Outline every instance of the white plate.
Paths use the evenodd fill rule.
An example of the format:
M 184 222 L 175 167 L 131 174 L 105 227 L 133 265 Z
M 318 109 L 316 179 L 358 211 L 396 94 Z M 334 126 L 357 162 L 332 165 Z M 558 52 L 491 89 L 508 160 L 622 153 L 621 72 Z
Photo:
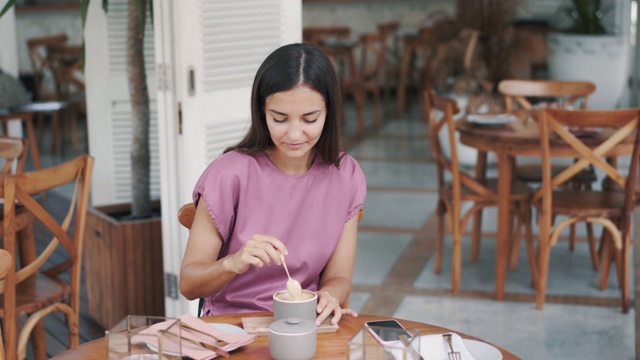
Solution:
M 502 125 L 517 121 L 519 118 L 512 114 L 469 114 L 467 117 L 467 121 L 470 123 L 480 125 L 491 125 L 493 126 L 498 125 Z
M 484 342 L 473 340 L 467 339 L 463 339 L 464 344 L 471 355 L 473 356 L 475 360 L 501 360 L 502 356 L 501 352 L 495 347 L 491 345 Z
M 248 335 L 248 333 L 243 329 L 237 326 L 224 323 L 206 323 L 216 329 L 229 334 L 244 335 Z M 157 352 L 158 348 L 154 345 L 147 343 L 147 346 L 153 351 Z M 164 352 L 164 355 L 173 356 L 179 356 L 179 354 L 175 353 L 168 352 Z M 228 352 L 233 351 L 239 347 L 233 347 L 225 350 Z

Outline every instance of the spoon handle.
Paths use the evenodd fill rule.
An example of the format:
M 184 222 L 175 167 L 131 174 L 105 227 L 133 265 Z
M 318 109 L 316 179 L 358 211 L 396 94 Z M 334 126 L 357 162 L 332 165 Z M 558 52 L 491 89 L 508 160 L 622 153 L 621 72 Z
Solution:
M 291 277 L 288 270 L 284 257 L 284 255 L 280 252 L 278 251 L 280 259 L 289 279 L 291 279 Z

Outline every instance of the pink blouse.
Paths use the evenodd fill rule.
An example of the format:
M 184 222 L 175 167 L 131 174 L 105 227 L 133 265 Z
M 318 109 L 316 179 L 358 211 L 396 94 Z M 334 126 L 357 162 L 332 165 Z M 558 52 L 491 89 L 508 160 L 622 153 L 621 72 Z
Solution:
M 286 174 L 279 169 L 262 153 L 249 155 L 233 151 L 220 156 L 210 164 L 200 177 L 194 189 L 193 198 L 195 205 L 202 198 L 219 231 L 224 242 L 218 258 L 236 252 L 255 234 L 271 235 L 281 240 L 287 247 L 289 254 L 285 257 L 292 277 L 300 281 L 303 289 L 314 291 L 318 289 L 321 273 L 337 245 L 346 222 L 356 215 L 363 204 L 366 194 L 366 183 L 364 174 L 355 159 L 345 153 L 339 168 L 328 164 L 318 157 L 307 173 L 297 176 Z M 285 288 L 287 278 L 284 267 L 273 265 L 260 268 L 252 267 L 246 272 L 233 278 L 221 291 L 206 299 L 204 315 L 272 310 L 272 294 Z

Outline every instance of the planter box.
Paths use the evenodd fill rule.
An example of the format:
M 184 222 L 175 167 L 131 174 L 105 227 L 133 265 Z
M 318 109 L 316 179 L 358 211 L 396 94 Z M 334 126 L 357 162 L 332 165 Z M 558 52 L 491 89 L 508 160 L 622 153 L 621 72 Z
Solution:
M 548 37 L 549 55 L 548 65 L 550 78 L 560 80 L 585 80 L 593 82 L 596 86 L 596 90 L 589 98 L 588 109 L 612 109 L 618 105 L 627 83 L 628 75 L 628 60 L 630 47 L 627 36 L 615 35 L 588 35 L 561 33 L 550 33 Z
M 128 315 L 164 316 L 164 299 L 162 233 L 160 217 L 133 221 L 118 221 L 112 214 L 128 213 L 131 205 L 114 205 L 89 209 L 86 224 L 86 233 L 84 249 L 85 282 L 87 291 L 89 315 L 105 328 L 110 328 Z

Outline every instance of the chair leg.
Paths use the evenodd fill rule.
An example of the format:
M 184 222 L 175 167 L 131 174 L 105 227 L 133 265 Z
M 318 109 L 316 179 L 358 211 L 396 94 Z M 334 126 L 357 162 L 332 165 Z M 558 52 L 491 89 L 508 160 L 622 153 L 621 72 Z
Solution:
M 46 347 L 46 342 L 45 333 L 44 320 L 40 320 L 34 327 L 32 331 L 30 336 L 32 344 L 32 348 L 35 360 L 47 360 Z
M 477 262 L 479 258 L 480 246 L 481 242 L 482 218 L 483 209 L 480 209 L 474 214 L 473 221 L 471 237 L 471 245 L 470 258 L 472 262 Z
M 576 225 L 575 223 L 571 225 L 570 225 L 569 244 L 569 250 L 573 252 L 575 249 L 577 240 L 576 229 Z
M 622 302 L 622 313 L 628 313 L 630 309 L 630 286 L 629 281 L 630 276 L 629 271 L 630 271 L 629 248 L 631 244 L 631 235 L 629 231 L 623 240 L 623 248 L 621 252 L 621 266 L 622 270 L 620 286 L 621 290 Z
M 516 209 L 515 213 L 516 219 L 516 225 L 512 237 L 511 246 L 509 254 L 509 269 L 513 270 L 517 268 L 519 258 L 520 250 L 520 244 L 522 236 L 522 228 L 524 224 L 524 211 L 525 211 L 523 202 L 518 202 L 520 203 L 515 204 Z
M 539 280 L 539 271 L 537 265 L 534 241 L 532 229 L 532 218 L 531 209 L 526 202 L 523 207 L 524 207 L 524 211 L 525 217 L 524 221 L 525 225 L 525 237 L 527 252 L 527 257 L 529 265 L 532 280 L 530 285 L 534 288 L 537 288 Z
M 77 314 L 72 315 L 70 314 L 66 314 L 67 327 L 69 332 L 69 348 L 74 349 L 79 346 L 79 319 Z
M 452 292 L 457 293 L 460 288 L 462 257 L 462 231 L 460 223 L 460 213 L 454 204 L 450 217 L 451 223 L 453 244 L 452 247 Z
M 548 245 L 543 245 L 539 247 L 538 262 L 539 278 L 537 284 L 536 307 L 539 311 L 543 309 L 546 296 L 546 292 L 548 279 L 549 264 L 550 258 L 550 249 Z
M 600 278 L 598 284 L 598 289 L 602 290 L 606 289 L 608 281 L 609 274 L 611 263 L 612 252 L 610 235 L 607 230 L 603 229 L 601 251 L 600 260 L 601 258 L 600 274 Z
M 593 225 L 589 222 L 586 223 L 587 237 L 592 263 L 593 270 L 597 272 L 600 268 L 600 264 L 598 252 L 596 245 L 596 241 L 593 230 Z
M 437 274 L 441 274 L 444 241 L 445 229 L 445 220 L 446 208 L 442 200 L 439 200 L 437 205 L 436 214 L 438 218 L 438 230 L 436 248 L 436 254 L 434 270 Z

